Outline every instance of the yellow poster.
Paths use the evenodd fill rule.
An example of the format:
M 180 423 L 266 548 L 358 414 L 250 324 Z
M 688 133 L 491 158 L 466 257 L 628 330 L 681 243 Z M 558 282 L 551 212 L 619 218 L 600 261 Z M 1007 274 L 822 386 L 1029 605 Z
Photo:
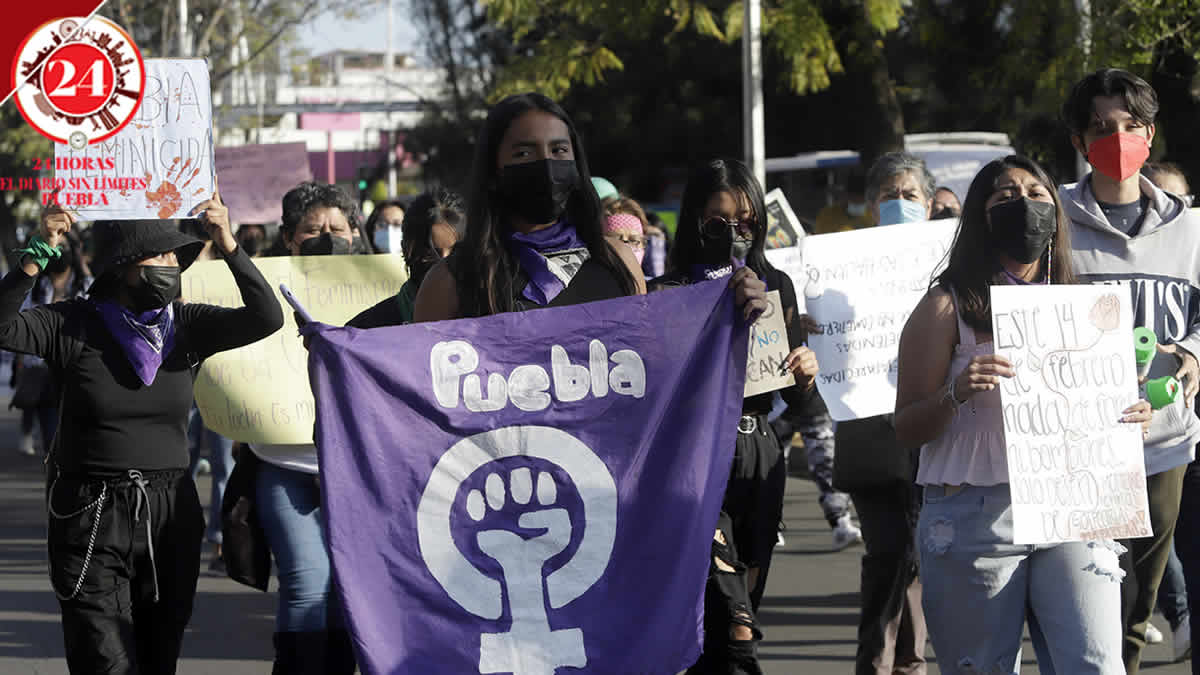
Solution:
M 408 275 L 401 255 L 358 255 L 262 258 L 255 261 L 283 307 L 285 320 L 283 328 L 267 338 L 236 350 L 220 353 L 204 361 L 193 391 L 205 426 L 231 439 L 253 443 L 292 444 L 311 443 L 316 412 L 307 373 L 307 353 L 299 336 L 292 310 L 279 293 L 279 284 L 285 284 L 316 321 L 339 326 L 363 310 L 397 293 Z M 183 276 L 183 301 L 234 307 L 243 306 L 241 296 L 225 261 L 206 261 L 193 264 Z

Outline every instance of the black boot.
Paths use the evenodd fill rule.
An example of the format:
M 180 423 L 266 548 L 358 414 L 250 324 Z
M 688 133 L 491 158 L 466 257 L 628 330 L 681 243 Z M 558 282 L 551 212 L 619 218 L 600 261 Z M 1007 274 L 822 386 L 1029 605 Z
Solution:
M 325 672 L 329 675 L 353 675 L 356 671 L 356 659 L 352 640 L 348 632 L 344 630 L 331 630 L 328 635 L 328 643 L 326 655 L 326 668 Z
M 323 631 L 317 632 L 293 632 L 275 633 L 274 640 L 276 655 L 271 675 L 326 675 L 326 662 L 328 650 L 329 634 Z

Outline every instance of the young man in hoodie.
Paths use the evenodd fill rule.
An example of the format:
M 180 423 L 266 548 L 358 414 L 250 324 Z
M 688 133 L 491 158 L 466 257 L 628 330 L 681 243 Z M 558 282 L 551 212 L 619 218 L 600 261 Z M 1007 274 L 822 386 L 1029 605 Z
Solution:
M 1137 675 L 1149 621 L 1168 556 L 1179 510 L 1184 471 L 1195 455 L 1194 447 L 1200 439 L 1200 423 L 1190 406 L 1198 390 L 1196 354 L 1200 354 L 1200 222 L 1177 196 L 1162 191 L 1139 173 L 1155 138 L 1154 120 L 1159 108 L 1155 91 L 1143 80 L 1123 70 L 1103 68 L 1077 83 L 1062 110 L 1074 146 L 1094 169 L 1077 183 L 1060 187 L 1060 195 L 1072 225 L 1073 260 L 1078 277 L 1091 283 L 1128 283 L 1132 290 L 1135 325 L 1153 328 L 1161 346 L 1150 376 L 1175 375 L 1183 384 L 1186 392 L 1173 405 L 1157 411 L 1144 443 L 1152 536 L 1122 542 L 1130 552 L 1121 561 L 1127 573 L 1123 584 L 1124 660 L 1128 674 Z

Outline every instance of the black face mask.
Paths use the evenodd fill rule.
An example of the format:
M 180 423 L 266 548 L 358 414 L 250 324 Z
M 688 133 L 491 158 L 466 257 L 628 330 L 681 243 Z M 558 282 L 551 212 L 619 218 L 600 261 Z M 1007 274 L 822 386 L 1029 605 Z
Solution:
M 326 255 L 346 255 L 352 252 L 352 243 L 343 237 L 326 232 L 316 237 L 311 237 L 301 242 L 299 246 L 299 254 L 303 256 Z
M 565 211 L 569 198 L 579 184 L 579 174 L 574 160 L 545 159 L 533 162 L 507 165 L 501 168 L 498 178 L 496 192 L 501 205 L 511 214 L 519 217 L 531 224 L 537 225 L 556 222 Z
M 753 244 L 753 239 L 739 236 L 733 225 L 718 227 L 711 221 L 702 224 L 700 241 L 701 245 L 701 264 L 709 266 L 722 266 L 730 264 L 732 259 L 744 262 L 748 256 Z
M 993 244 L 1014 261 L 1027 264 L 1037 261 L 1046 251 L 1056 231 L 1057 224 L 1054 204 L 1023 198 L 996 204 L 988 210 L 991 226 L 991 233 Z
M 176 266 L 140 266 L 139 271 L 139 283 L 129 288 L 129 292 L 133 305 L 132 309 L 138 312 L 144 312 L 164 308 L 181 294 L 181 269 Z
M 930 220 L 949 219 L 958 217 L 958 214 L 952 207 L 944 206 L 932 212 Z
M 355 235 L 352 240 L 351 246 L 350 250 L 351 254 L 371 254 L 372 252 L 367 245 L 364 239 L 360 235 Z
M 238 243 L 248 256 L 254 257 L 260 251 L 262 240 L 258 237 L 248 237 L 245 239 Z

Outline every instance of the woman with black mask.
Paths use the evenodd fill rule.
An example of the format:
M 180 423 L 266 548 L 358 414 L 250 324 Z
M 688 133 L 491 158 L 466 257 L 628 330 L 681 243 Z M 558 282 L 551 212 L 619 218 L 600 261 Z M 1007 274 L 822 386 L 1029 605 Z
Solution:
M 761 601 L 782 511 L 786 472 L 780 444 L 766 419 L 772 407 L 771 393 L 746 398 L 738 428 L 736 453 L 715 538 L 705 601 L 705 645 L 700 659 L 688 673 L 760 673 L 753 642 L 761 636 L 754 615 Z M 767 290 L 778 290 L 792 348 L 784 364 L 796 377 L 797 384 L 780 392 L 788 403 L 801 408 L 812 394 L 818 366 L 814 353 L 801 345 L 806 338 L 798 311 L 794 287 L 788 276 L 770 265 L 764 254 L 767 218 L 762 187 L 744 164 L 734 160 L 716 160 L 696 168 L 689 177 L 682 200 L 675 245 L 669 259 L 667 273 L 655 282 L 652 290 L 752 272 L 765 281 Z
M 409 277 L 396 295 L 380 302 L 351 319 L 346 325 L 357 328 L 370 328 L 411 323 L 416 295 L 426 274 L 433 265 L 447 256 L 458 240 L 463 218 L 462 201 L 458 195 L 446 189 L 438 188 L 420 195 L 411 204 L 403 219 L 400 248 L 409 271 Z
M 268 284 L 237 245 L 229 227 L 228 212 L 216 195 L 196 208 L 236 280 L 245 306 L 237 309 L 179 302 L 181 273 L 196 257 L 203 243 L 180 232 L 172 221 L 101 221 L 94 223 L 96 254 L 93 267 L 96 277 L 88 299 L 74 299 L 17 312 L 40 270 L 45 269 L 74 223 L 74 217 L 57 207 L 48 208 L 19 265 L 0 282 L 0 347 L 45 358 L 63 387 L 61 425 L 48 462 L 48 543 L 51 581 L 60 603 L 68 666 L 72 673 L 174 673 L 196 588 L 204 520 L 194 484 L 186 471 L 189 461 L 185 431 L 195 373 L 205 357 L 262 339 L 282 326 L 283 314 Z
M 414 320 L 419 322 L 478 316 L 550 306 L 558 306 L 644 293 L 644 281 L 632 250 L 604 238 L 602 211 L 594 190 L 583 188 L 591 182 L 585 155 L 571 120 L 560 106 L 544 96 L 530 93 L 509 97 L 492 108 L 477 140 L 465 236 L 444 263 L 431 268 L 416 298 Z
M 340 189 L 332 185 L 309 181 L 301 184 L 289 191 L 283 198 L 283 215 L 280 234 L 288 255 L 347 255 L 354 252 L 353 233 L 360 221 L 360 213 L 354 202 Z

